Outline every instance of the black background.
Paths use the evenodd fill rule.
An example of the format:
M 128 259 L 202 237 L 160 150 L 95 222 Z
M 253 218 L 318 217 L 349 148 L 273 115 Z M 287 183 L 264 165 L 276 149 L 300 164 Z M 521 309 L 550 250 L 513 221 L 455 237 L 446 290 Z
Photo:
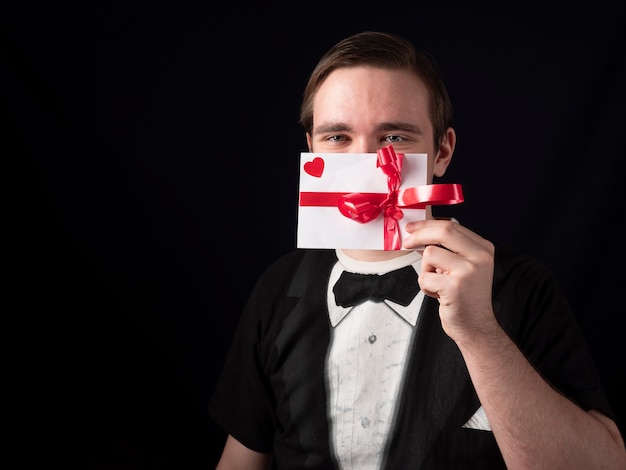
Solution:
M 626 430 L 624 333 L 618 328 L 626 311 L 620 273 L 624 264 L 624 170 L 626 122 L 626 9 L 623 2 L 597 1 L 578 9 L 566 2 L 503 2 L 501 7 L 473 2 L 339 5 L 303 4 L 212 5 L 208 2 L 4 2 L 0 11 L 0 120 L 6 208 L 8 295 L 4 310 L 8 389 L 15 391 L 9 404 L 17 418 L 11 435 L 25 446 L 19 453 L 23 463 L 35 459 L 88 469 L 155 468 L 213 468 L 225 437 L 208 419 L 207 406 L 240 312 L 256 278 L 272 260 L 295 247 L 298 153 L 306 150 L 304 135 L 297 122 L 301 93 L 315 62 L 336 40 L 368 28 L 401 33 L 437 57 L 454 103 L 458 145 L 452 165 L 442 182 L 462 183 L 467 202 L 435 212 L 453 216 L 472 229 L 537 257 L 554 270 L 573 307 L 598 364 L 622 431 Z

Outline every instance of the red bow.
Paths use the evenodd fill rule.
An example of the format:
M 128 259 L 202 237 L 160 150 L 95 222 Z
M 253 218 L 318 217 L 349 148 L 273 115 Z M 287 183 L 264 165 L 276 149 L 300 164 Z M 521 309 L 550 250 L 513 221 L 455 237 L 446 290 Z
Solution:
M 377 156 L 377 168 L 381 168 L 383 172 L 387 176 L 388 190 L 387 194 L 369 193 L 353 193 L 341 195 L 337 201 L 338 208 L 344 216 L 360 223 L 366 223 L 377 218 L 382 211 L 384 215 L 384 250 L 397 250 L 401 248 L 401 239 L 399 221 L 404 215 L 401 208 L 411 208 L 415 209 L 424 208 L 428 205 L 456 204 L 464 201 L 461 186 L 456 184 L 438 184 L 421 186 L 400 190 L 403 154 L 396 154 L 393 145 L 378 149 Z

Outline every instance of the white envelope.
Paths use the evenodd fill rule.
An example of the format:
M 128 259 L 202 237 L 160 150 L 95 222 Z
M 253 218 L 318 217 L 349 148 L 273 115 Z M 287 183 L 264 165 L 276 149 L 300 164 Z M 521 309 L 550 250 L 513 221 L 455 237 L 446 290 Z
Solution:
M 335 202 L 322 206 L 303 205 L 303 195 L 327 193 L 373 193 L 388 194 L 389 190 L 387 177 L 377 165 L 377 153 L 358 154 L 350 153 L 316 153 L 302 152 L 300 161 L 299 200 L 297 234 L 297 248 L 336 248 L 384 250 L 384 217 L 382 213 L 376 218 L 366 223 L 361 223 L 342 215 Z M 404 154 L 402 166 L 400 190 L 427 184 L 427 154 Z M 425 220 L 426 210 L 402 208 L 403 216 L 399 222 L 401 238 L 404 239 L 409 235 L 404 228 L 409 221 Z M 330 201 L 337 200 L 330 197 Z

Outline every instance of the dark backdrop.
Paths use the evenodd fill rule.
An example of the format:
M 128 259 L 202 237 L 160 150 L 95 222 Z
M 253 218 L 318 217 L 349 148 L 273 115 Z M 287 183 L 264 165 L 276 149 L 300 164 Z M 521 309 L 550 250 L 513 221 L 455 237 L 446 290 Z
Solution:
M 207 405 L 240 312 L 256 278 L 272 259 L 294 248 L 298 158 L 306 143 L 297 121 L 300 98 L 307 76 L 321 54 L 341 37 L 367 28 L 400 32 L 437 57 L 455 105 L 458 148 L 445 182 L 463 183 L 466 203 L 438 211 L 455 217 L 474 230 L 536 256 L 554 270 L 573 307 L 597 361 L 622 431 L 626 428 L 624 335 L 617 327 L 626 312 L 620 275 L 624 262 L 624 146 L 626 98 L 626 19 L 624 3 L 599 0 L 577 10 L 568 2 L 505 2 L 503 10 L 466 1 L 438 7 L 416 3 L 350 7 L 310 4 L 216 7 L 208 2 L 4 2 L 0 13 L 1 147 L 6 193 L 9 272 L 4 332 L 11 347 L 7 368 L 15 400 L 8 403 L 17 415 L 12 435 L 27 446 L 20 455 L 25 462 L 37 457 L 78 468 L 212 468 L 225 437 L 208 419 Z

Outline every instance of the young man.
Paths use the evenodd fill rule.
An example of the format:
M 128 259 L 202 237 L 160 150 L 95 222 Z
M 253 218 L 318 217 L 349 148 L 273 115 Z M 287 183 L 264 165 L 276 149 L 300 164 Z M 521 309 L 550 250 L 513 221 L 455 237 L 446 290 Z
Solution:
M 244 311 L 210 408 L 213 419 L 229 434 L 218 468 L 368 469 L 555 468 L 569 469 L 626 468 L 624 444 L 591 358 L 569 308 L 552 276 L 537 262 L 483 238 L 454 221 L 434 219 L 429 209 L 426 220 L 408 224 L 402 251 L 346 250 L 297 250 L 274 263 L 259 280 Z M 404 39 L 385 33 L 365 32 L 340 41 L 320 60 L 307 85 L 300 114 L 310 152 L 372 153 L 391 144 L 398 153 L 428 153 L 428 182 L 445 174 L 456 144 L 447 92 L 430 60 Z M 406 273 L 401 290 L 410 293 L 405 301 L 372 299 L 352 303 L 342 300 L 340 288 L 345 272 L 380 275 L 396 271 Z M 411 292 L 419 283 L 419 293 Z

